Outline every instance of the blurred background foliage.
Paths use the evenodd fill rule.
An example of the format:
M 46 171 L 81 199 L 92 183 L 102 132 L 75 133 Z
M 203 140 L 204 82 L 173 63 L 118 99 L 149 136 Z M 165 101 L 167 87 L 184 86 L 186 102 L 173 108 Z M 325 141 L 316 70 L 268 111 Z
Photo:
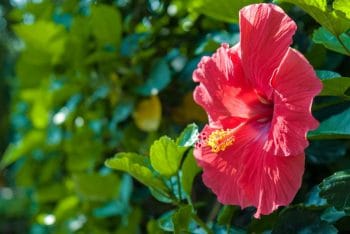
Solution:
M 0 3 L 0 91 L 0 149 L 2 153 L 0 180 L 0 233 L 162 233 L 166 231 L 204 233 L 206 222 L 216 233 L 235 232 L 257 232 L 291 233 L 302 230 L 330 233 L 350 230 L 348 213 L 350 204 L 346 203 L 350 192 L 349 173 L 341 173 L 343 187 L 335 187 L 339 194 L 346 194 L 335 202 L 319 197 L 319 191 L 326 198 L 332 197 L 332 190 L 323 179 L 338 171 L 350 168 L 348 153 L 350 131 L 349 90 L 350 64 L 349 7 L 345 1 L 296 1 L 282 0 L 278 2 L 298 24 L 293 46 L 306 55 L 325 85 L 325 89 L 315 101 L 314 112 L 318 119 L 324 121 L 319 129 L 311 133 L 309 138 L 313 140 L 307 151 L 307 164 L 303 184 L 295 200 L 295 205 L 259 220 L 252 219 L 253 209 L 240 210 L 236 207 L 220 206 L 211 192 L 204 187 L 199 176 L 194 177 L 199 171 L 191 155 L 191 147 L 197 128 L 192 124 L 177 138 L 186 125 L 193 122 L 201 126 L 207 121 L 206 114 L 192 101 L 192 73 L 201 57 L 213 53 L 221 43 L 235 44 L 239 41 L 238 10 L 245 5 L 263 1 L 253 0 L 196 0 L 192 1 L 178 0 L 9 0 Z M 152 153 L 152 148 L 161 152 L 162 147 L 169 147 L 175 151 L 177 167 L 165 169 L 155 163 L 161 156 Z M 166 185 L 160 184 L 156 180 L 138 172 L 150 168 L 137 156 L 151 154 L 152 172 L 166 175 Z M 170 198 L 157 193 L 157 187 L 173 185 L 174 180 L 178 187 L 171 190 Z M 116 153 L 130 163 L 128 169 L 115 159 L 104 162 Z M 174 201 L 182 201 L 187 197 L 187 205 L 174 205 Z M 134 152 L 138 155 L 122 155 L 118 152 Z M 112 171 L 109 167 L 129 172 L 125 173 Z M 166 134 L 177 141 L 160 137 Z M 191 215 L 193 203 L 196 216 Z M 337 177 L 329 178 L 337 183 Z M 181 188 L 186 196 L 181 197 Z M 140 167 L 133 168 L 134 162 Z

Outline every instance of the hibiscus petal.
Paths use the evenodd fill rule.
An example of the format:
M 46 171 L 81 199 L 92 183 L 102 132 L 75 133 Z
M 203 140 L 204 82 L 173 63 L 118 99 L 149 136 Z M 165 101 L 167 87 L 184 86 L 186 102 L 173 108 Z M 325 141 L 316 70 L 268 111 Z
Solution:
M 219 201 L 224 204 L 237 205 L 243 207 L 253 206 L 257 207 L 255 217 L 259 218 L 261 214 L 268 214 L 274 211 L 280 206 L 289 204 L 293 199 L 301 184 L 304 167 L 304 155 L 285 157 L 274 156 L 263 150 L 263 145 L 266 128 L 265 124 L 260 124 L 253 122 L 245 125 L 237 131 L 235 143 L 223 151 L 213 153 L 210 148 L 204 144 L 196 147 L 194 153 L 198 163 L 203 169 L 203 181 L 217 196 Z M 208 135 L 214 130 L 207 126 L 203 131 Z
M 308 142 L 306 137 L 307 131 L 317 128 L 318 122 L 313 117 L 311 113 L 311 107 L 313 99 L 320 91 L 322 87 L 321 81 L 317 77 L 312 67 L 303 56 L 297 51 L 290 48 L 271 80 L 271 85 L 274 89 L 274 113 L 272 121 L 271 128 L 268 139 L 264 147 L 266 150 L 275 155 L 286 156 L 301 154 L 308 145 Z
M 301 185 L 305 159 L 304 154 L 289 157 L 275 156 L 262 151 L 260 147 L 256 147 L 251 153 L 250 158 L 244 158 L 248 160 L 243 160 L 247 169 L 241 173 L 240 188 L 244 189 L 245 195 L 250 202 L 257 208 L 257 210 L 254 216 L 259 219 L 260 214 L 266 215 L 271 213 L 279 207 L 290 204 L 295 196 Z
M 227 44 L 223 44 L 212 57 L 203 57 L 193 75 L 193 80 L 200 83 L 196 88 L 194 92 L 194 100 L 205 109 L 209 117 L 210 123 L 219 121 L 224 116 L 231 116 L 243 118 L 249 118 L 261 112 L 266 112 L 266 107 L 262 105 L 255 91 L 250 85 L 244 75 L 239 55 L 240 47 L 238 43 L 234 48 L 229 48 Z
M 287 51 L 289 46 L 292 42 L 292 37 L 296 30 L 296 25 L 283 11 L 280 7 L 272 4 L 254 4 L 243 8 L 240 12 L 240 38 L 242 62 L 245 74 L 252 84 L 260 93 L 265 94 L 267 99 L 271 99 L 272 90 L 269 84 L 269 80 L 274 71 L 278 66 Z
M 222 101 L 225 90 L 229 87 L 230 79 L 243 76 L 240 62 L 238 56 L 230 52 L 230 49 L 227 44 L 223 44 L 212 57 L 203 57 L 198 65 L 198 67 L 193 74 L 193 80 L 201 83 L 196 88 L 194 92 L 194 100 L 205 109 L 209 116 L 210 121 L 217 121 L 222 116 L 227 116 L 231 114 Z

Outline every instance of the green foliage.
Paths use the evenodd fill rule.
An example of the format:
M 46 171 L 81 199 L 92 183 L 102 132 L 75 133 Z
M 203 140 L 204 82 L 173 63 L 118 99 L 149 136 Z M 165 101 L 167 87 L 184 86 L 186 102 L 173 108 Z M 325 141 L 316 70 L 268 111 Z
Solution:
M 119 178 L 115 174 L 101 175 L 97 173 L 93 174 L 77 174 L 73 175 L 74 186 L 76 190 L 78 195 L 85 199 L 96 201 L 102 201 L 109 200 L 115 197 L 118 193 Z
M 263 0 L 243 0 L 239 1 L 231 0 L 218 0 L 214 1 L 208 0 L 194 0 L 189 3 L 189 5 L 190 9 L 201 14 L 203 14 L 213 18 L 219 20 L 227 22 L 238 22 L 239 14 L 239 10 L 245 6 L 250 4 L 263 2 L 261 1 Z
M 316 208 L 308 208 L 300 206 L 295 206 L 297 207 L 292 207 L 287 209 L 281 213 L 277 221 L 277 225 L 273 229 L 272 233 L 317 233 L 324 234 L 333 233 L 337 233 L 337 229 L 332 225 L 320 219 L 320 211 Z
M 322 92 L 318 95 L 321 96 L 337 96 L 346 98 L 350 95 L 347 92 L 350 87 L 350 78 L 348 77 L 341 77 L 341 75 L 330 71 L 317 71 L 317 73 L 318 77 L 322 80 L 323 86 Z
M 151 69 L 151 71 L 148 78 L 145 83 L 141 86 L 137 88 L 137 92 L 145 96 L 148 96 L 156 94 L 161 91 L 169 84 L 171 80 L 171 76 L 170 69 L 168 65 L 164 59 L 160 59 Z
M 188 231 L 188 227 L 190 223 L 191 219 L 192 208 L 190 205 L 186 205 L 188 206 L 181 207 L 174 213 L 172 217 L 172 221 L 174 225 L 174 233 L 177 234 L 179 234 Z
M 176 145 L 174 141 L 169 138 L 165 136 L 156 141 L 155 141 L 151 147 L 150 152 L 150 160 L 153 168 L 160 174 L 164 176 L 169 177 L 173 175 L 178 171 L 185 148 L 180 147 Z
M 90 26 L 92 30 L 92 34 L 95 38 L 99 48 L 105 49 L 109 46 L 113 46 L 115 51 L 119 46 L 121 38 L 121 29 L 122 25 L 121 18 L 120 14 L 116 8 L 113 8 L 107 5 L 96 5 L 91 8 Z
M 223 225 L 230 225 L 233 216 L 237 211 L 237 207 L 233 206 L 224 206 L 221 210 L 218 216 L 218 224 Z
M 350 55 L 349 51 L 350 45 L 350 37 L 348 34 L 344 33 L 340 34 L 338 37 L 334 35 L 325 28 L 324 27 L 320 27 L 320 28 L 314 31 L 313 37 L 313 41 L 316 43 L 322 44 L 327 48 L 334 51 L 347 55 Z
M 349 215 L 350 211 L 350 195 L 349 191 L 350 181 L 350 172 L 348 171 L 341 171 L 337 172 L 333 175 L 323 180 L 323 181 L 320 185 L 320 196 L 326 199 L 328 203 L 329 204 L 335 207 L 337 210 L 342 211 Z
M 345 17 L 340 13 L 327 5 L 327 0 L 277 0 L 280 2 L 288 2 L 296 5 L 301 8 L 305 11 L 311 16 L 320 24 L 327 29 L 334 35 L 339 35 L 346 31 L 350 28 L 350 19 Z M 333 4 L 336 4 L 337 0 L 335 0 Z
M 202 169 L 198 167 L 193 155 L 193 151 L 190 151 L 186 158 L 185 159 L 182 166 L 182 178 L 181 183 L 184 191 L 188 197 L 189 198 L 190 198 L 192 190 L 192 187 L 193 181 L 195 177 L 201 170 Z
M 142 183 L 152 188 L 161 192 L 167 193 L 167 189 L 164 183 L 159 178 L 155 177 L 155 174 L 151 171 L 150 167 L 150 163 L 147 157 L 133 153 L 119 153 L 113 158 L 109 159 L 105 162 L 106 166 L 116 170 L 119 170 L 127 172 Z
M 333 4 L 333 7 L 334 9 L 342 12 L 345 13 L 346 16 L 349 20 L 350 18 L 350 2 L 346 0 L 335 0 Z
M 213 53 L 221 43 L 235 44 L 239 41 L 238 12 L 244 6 L 262 0 L 226 1 L 221 0 L 169 1 L 146 0 L 143 4 L 136 0 L 122 1 L 44 1 L 13 1 L 0 3 L 0 75 L 0 104 L 2 108 L 0 119 L 1 132 L 0 147 L 3 153 L 0 163 L 0 232 L 13 233 L 131 233 L 167 233 L 324 233 L 349 232 L 349 135 L 349 98 L 350 78 L 348 57 L 350 53 L 349 18 L 350 7 L 347 0 L 296 0 L 280 0 L 282 8 L 297 22 L 298 27 L 293 46 L 306 56 L 315 68 L 324 88 L 315 101 L 312 112 L 321 123 L 319 128 L 309 133 L 310 146 L 306 151 L 306 169 L 302 185 L 294 202 L 301 204 L 288 206 L 258 220 L 251 217 L 254 211 L 251 207 L 242 210 L 235 206 L 221 206 L 201 181 L 200 171 L 193 153 L 199 130 L 207 121 L 207 115 L 193 101 L 193 88 L 192 73 L 202 56 Z M 300 12 L 293 4 L 305 10 Z
M 350 136 L 350 125 L 348 124 L 350 120 L 350 109 L 346 109 L 346 110 L 340 113 L 333 115 L 327 119 L 326 119 L 320 123 L 320 126 L 316 130 L 309 132 L 308 137 L 310 139 L 330 139 L 345 138 L 349 138 Z
M 39 130 L 37 131 L 32 131 L 22 138 L 21 141 L 15 144 L 9 145 L 3 156 L 0 164 L 2 168 L 5 167 L 27 154 L 36 147 L 44 140 L 45 136 L 43 132 Z
M 188 147 L 194 145 L 197 140 L 198 134 L 199 134 L 197 125 L 193 124 L 189 124 L 182 132 L 178 138 L 177 139 L 177 144 L 181 146 Z

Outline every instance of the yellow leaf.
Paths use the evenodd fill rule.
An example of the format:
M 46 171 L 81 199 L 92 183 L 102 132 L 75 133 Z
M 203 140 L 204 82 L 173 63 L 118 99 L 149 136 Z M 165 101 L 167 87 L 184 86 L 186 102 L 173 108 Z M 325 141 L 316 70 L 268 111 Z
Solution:
M 160 124 L 161 118 L 161 104 L 159 99 L 158 96 L 152 96 L 151 98 L 143 100 L 140 102 L 138 104 L 135 111 L 134 110 L 133 116 L 136 126 L 140 129 L 147 132 L 156 131 L 158 128 Z

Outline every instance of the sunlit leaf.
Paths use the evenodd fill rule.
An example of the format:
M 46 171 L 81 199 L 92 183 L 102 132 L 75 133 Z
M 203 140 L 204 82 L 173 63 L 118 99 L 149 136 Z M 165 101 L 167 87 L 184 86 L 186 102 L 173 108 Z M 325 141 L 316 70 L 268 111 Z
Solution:
M 196 141 L 197 141 L 198 133 L 198 128 L 196 124 L 193 123 L 188 125 L 187 126 L 181 133 L 177 140 L 177 143 L 178 145 L 186 147 L 193 146 Z
M 239 1 L 233 0 L 218 0 L 214 1 L 210 0 L 193 0 L 195 1 L 191 1 L 189 6 L 191 10 L 192 10 L 205 15 L 213 18 L 217 20 L 233 23 L 238 21 L 238 13 L 241 8 L 245 6 L 250 4 L 262 2 L 262 0 L 243 0 Z
M 168 190 L 166 186 L 163 181 L 156 177 L 152 172 L 150 168 L 150 164 L 148 158 L 134 153 L 118 153 L 112 158 L 106 160 L 105 165 L 113 169 L 123 171 L 128 173 L 140 182 L 167 195 Z
M 346 0 L 335 0 L 333 3 L 333 8 L 336 10 L 338 10 L 346 14 L 346 16 L 350 21 L 350 1 Z
M 32 130 L 34 131 L 31 131 L 22 138 L 19 142 L 15 143 L 9 145 L 5 152 L 3 156 L 0 164 L 1 168 L 5 167 L 9 165 L 17 160 L 21 157 L 25 156 L 26 154 L 30 153 L 30 151 L 37 147 L 45 141 L 45 133 L 42 131 L 36 130 Z
M 327 0 L 278 0 L 278 2 L 288 2 L 296 5 L 301 8 L 315 19 L 319 23 L 333 34 L 335 35 L 339 35 L 344 32 L 350 28 L 350 20 L 346 19 L 343 15 L 338 13 L 337 11 L 331 10 L 327 5 Z
M 60 200 L 57 204 L 55 208 L 53 213 L 57 221 L 60 221 L 65 219 L 65 218 L 70 216 L 70 214 L 74 214 L 74 211 L 78 208 L 79 202 L 79 198 L 76 196 L 70 196 Z
M 14 26 L 14 30 L 19 37 L 25 42 L 26 46 L 26 50 L 31 50 L 29 51 L 35 52 L 35 59 L 40 59 L 44 62 L 48 62 L 48 64 L 55 64 L 59 62 L 64 52 L 65 45 L 67 37 L 64 27 L 53 23 L 48 21 L 38 21 L 33 24 L 19 24 Z
M 162 136 L 159 140 L 155 141 L 151 147 L 150 152 L 150 160 L 153 168 L 159 173 L 164 176 L 169 177 L 177 173 L 185 148 L 177 146 L 175 142 L 167 136 Z
M 91 28 L 92 32 L 98 43 L 100 47 L 105 49 L 109 46 L 114 46 L 114 49 L 118 48 L 120 43 L 121 35 L 121 19 L 119 11 L 115 7 L 100 4 L 92 7 L 91 12 L 91 16 L 90 20 Z

